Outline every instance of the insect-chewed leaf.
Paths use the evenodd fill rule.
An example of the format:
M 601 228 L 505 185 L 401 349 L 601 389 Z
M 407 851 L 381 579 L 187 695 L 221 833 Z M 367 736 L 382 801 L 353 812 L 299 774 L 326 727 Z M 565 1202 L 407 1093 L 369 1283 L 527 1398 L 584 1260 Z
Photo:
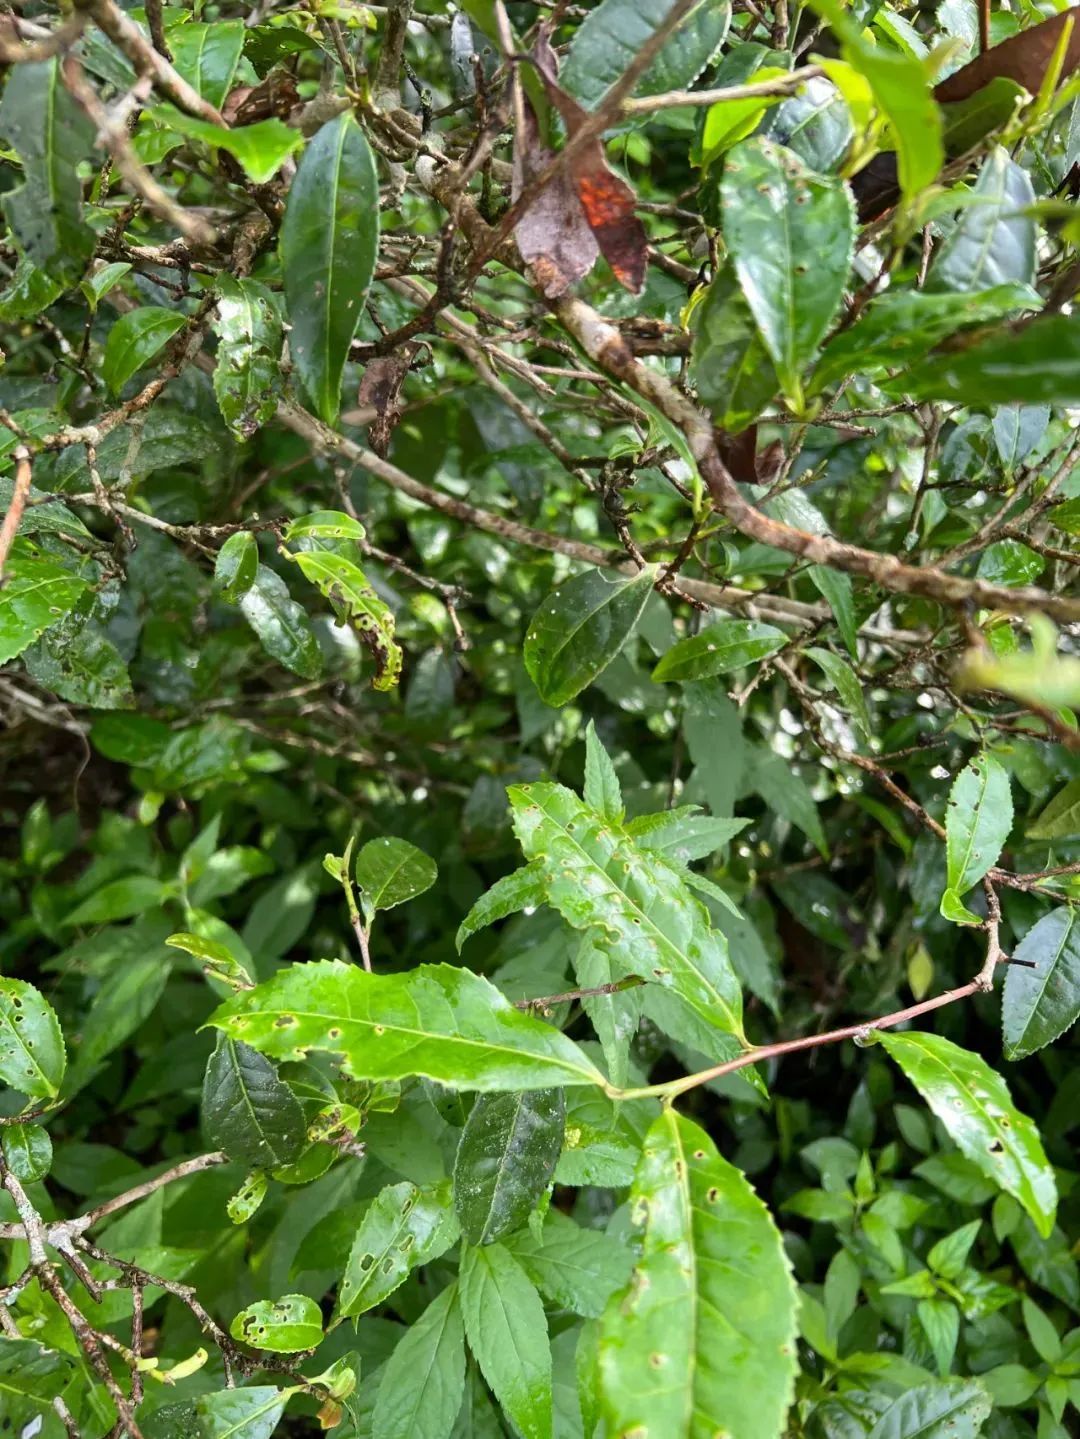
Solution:
M 561 1089 L 478 1096 L 461 1134 L 454 1165 L 454 1205 L 466 1240 L 472 1244 L 488 1244 L 523 1225 L 538 1204 L 552 1176 L 562 1148 L 566 1110 Z
M 379 690 L 388 690 L 395 687 L 400 677 L 403 653 L 394 638 L 395 626 L 394 614 L 375 592 L 361 568 L 350 559 L 327 548 L 318 547 L 293 551 L 283 550 L 284 557 L 294 561 L 308 580 L 315 584 L 331 603 L 341 623 L 352 623 L 359 638 L 372 655 L 377 667 L 373 687 Z
M 319 1306 L 306 1295 L 292 1294 L 273 1301 L 257 1301 L 236 1315 L 230 1327 L 232 1337 L 259 1349 L 277 1353 L 292 1353 L 315 1347 L 323 1338 L 322 1318 Z
M 997 760 L 988 755 L 980 755 L 961 772 L 951 788 L 946 816 L 947 883 L 949 891 L 961 896 L 981 879 L 997 860 L 1012 828 L 1013 808 L 1008 774 Z
M 222 276 L 218 283 L 217 317 L 213 327 L 219 341 L 213 383 L 223 417 L 235 435 L 241 438 L 249 437 L 273 416 L 281 389 L 281 355 L 283 328 L 272 293 L 261 283 Z
M 491 983 L 469 971 L 447 965 L 422 965 L 406 973 L 378 976 L 337 960 L 295 964 L 266 982 L 231 999 L 211 1016 L 210 1023 L 270 1056 L 293 1059 L 314 1051 L 340 1054 L 353 1078 L 380 1080 L 422 1075 L 454 1088 L 493 1091 L 603 1084 L 603 1078 L 576 1044 L 553 1028 L 515 1009 Z
M 602 819 L 565 787 L 540 783 L 513 787 L 509 791 L 515 831 L 526 857 L 543 866 L 547 901 L 574 927 L 589 932 L 595 944 L 608 952 L 626 973 L 634 973 L 677 998 L 694 1023 L 696 1046 L 708 1053 L 721 1036 L 742 1035 L 741 993 L 730 963 L 724 937 L 709 927 L 703 907 L 692 897 L 678 869 L 660 856 L 641 850 L 624 831 Z
M 1035 1124 L 1014 1107 L 1005 1080 L 977 1055 L 936 1034 L 883 1032 L 880 1037 L 882 1044 L 918 1090 L 962 1152 L 998 1187 L 1014 1196 L 1027 1211 L 1044 1238 L 1052 1232 L 1057 1203 L 1057 1192 L 1053 1169 L 1047 1159 Z
M 411 1270 L 440 1256 L 457 1240 L 459 1232 L 448 1184 L 422 1189 L 408 1182 L 384 1188 L 367 1210 L 354 1239 L 340 1286 L 335 1322 L 367 1312 L 396 1290 Z
M 54 1099 L 59 1090 L 66 1066 L 66 1051 L 58 1019 L 51 1005 L 32 985 L 20 979 L 0 977 L 0 1082 L 34 1099 Z
M 782 1433 L 796 1370 L 796 1291 L 781 1239 L 767 1210 L 739 1170 L 725 1161 L 703 1129 L 669 1109 L 658 1117 L 648 1132 L 631 1192 L 632 1211 L 644 1225 L 641 1256 L 628 1288 L 611 1299 L 602 1320 L 599 1360 L 601 1400 L 611 1433 L 662 1435 L 667 1439 L 713 1439 L 719 1432 L 733 1439 L 774 1439 Z

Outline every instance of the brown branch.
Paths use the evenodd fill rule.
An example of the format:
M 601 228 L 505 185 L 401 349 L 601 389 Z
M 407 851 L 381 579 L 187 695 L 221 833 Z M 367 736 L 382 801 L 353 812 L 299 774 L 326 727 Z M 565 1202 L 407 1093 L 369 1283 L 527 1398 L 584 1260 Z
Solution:
M 716 103 L 796 94 L 807 81 L 825 73 L 819 66 L 811 65 L 794 71 L 786 77 L 710 90 L 691 91 L 685 90 L 665 92 L 660 94 L 627 99 L 622 104 L 622 114 L 628 116 L 643 115 L 664 109 L 689 106 L 710 106 Z
M 574 1001 L 589 997 L 611 995 L 632 988 L 638 987 L 645 982 L 639 976 L 630 976 L 623 979 L 593 987 L 580 988 L 560 993 L 515 1001 L 513 1007 L 524 1010 L 538 1009 L 548 1010 L 561 1003 Z
M 35 40 L 24 40 L 20 33 L 18 20 L 12 15 L 0 14 L 0 64 L 41 63 L 66 50 L 79 38 L 85 28 L 86 20 L 84 15 L 77 11 L 49 34 Z
M 29 450 L 21 444 L 14 449 L 15 471 L 11 500 L 0 529 L 0 584 L 2 584 L 7 560 L 15 539 L 29 495 L 32 479 L 32 464 Z
M 225 123 L 220 112 L 200 95 L 174 68 L 168 59 L 148 41 L 141 30 L 113 0 L 82 0 L 81 8 L 87 9 L 97 25 L 131 61 L 138 74 L 150 73 L 155 87 L 181 109 L 197 117 L 218 125 Z

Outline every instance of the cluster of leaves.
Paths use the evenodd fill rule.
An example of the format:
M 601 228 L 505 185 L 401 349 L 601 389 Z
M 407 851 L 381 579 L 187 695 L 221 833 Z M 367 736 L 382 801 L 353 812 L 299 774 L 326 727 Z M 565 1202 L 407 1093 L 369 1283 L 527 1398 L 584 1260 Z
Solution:
M 1080 1414 L 1076 1030 L 1080 1007 L 1080 662 L 1075 655 L 1080 337 L 1075 180 L 1080 171 L 1080 16 L 948 1 L 908 11 L 875 1 L 730 6 L 727 0 L 598 0 L 592 4 L 162 4 L 85 3 L 0 14 L 0 666 L 2 808 L 11 838 L 0 857 L 0 1431 L 62 1439 L 257 1439 L 331 1431 L 345 1439 L 781 1439 L 1063 1439 Z

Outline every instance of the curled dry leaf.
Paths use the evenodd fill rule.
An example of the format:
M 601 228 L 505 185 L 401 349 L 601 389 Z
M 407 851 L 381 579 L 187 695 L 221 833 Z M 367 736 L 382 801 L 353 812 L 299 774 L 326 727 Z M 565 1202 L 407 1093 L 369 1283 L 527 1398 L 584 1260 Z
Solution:
M 402 416 L 398 403 L 402 385 L 420 346 L 407 342 L 391 355 L 376 357 L 367 364 L 358 390 L 358 402 L 362 408 L 373 407 L 378 413 L 370 424 L 368 438 L 371 449 L 382 458 L 388 453 L 392 432 Z
M 599 253 L 604 255 L 619 282 L 634 293 L 642 290 L 647 264 L 647 245 L 644 229 L 634 212 L 636 200 L 632 188 L 608 167 L 601 140 L 597 137 L 543 189 L 518 222 L 515 234 L 522 257 L 532 268 L 542 292 L 551 299 L 562 294 L 591 269 Z M 521 123 L 514 152 L 514 196 L 524 193 L 555 157 L 542 142 L 534 111 L 523 96 Z M 550 100 L 563 121 L 570 140 L 589 115 L 558 83 L 556 58 L 547 35 L 541 33 L 531 57 Z

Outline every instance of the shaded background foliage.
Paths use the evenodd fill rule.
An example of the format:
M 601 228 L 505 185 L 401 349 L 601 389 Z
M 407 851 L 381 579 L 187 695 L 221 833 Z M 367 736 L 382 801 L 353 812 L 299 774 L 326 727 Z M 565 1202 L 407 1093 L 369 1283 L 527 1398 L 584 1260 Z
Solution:
M 575 163 L 552 224 L 515 234 L 534 270 L 476 259 L 510 200 L 510 111 L 492 9 L 327 6 L 132 10 L 188 86 L 137 87 L 131 37 L 113 6 L 21 12 L 0 34 L 7 48 L 71 27 L 61 62 L 11 63 L 3 97 L 3 503 L 33 469 L 0 600 L 3 807 L 0 970 L 48 995 L 68 1045 L 58 1112 L 2 1128 L 3 1158 L 47 1223 L 98 1208 L 187 1158 L 221 1147 L 228 1157 L 98 1221 L 90 1281 L 122 1272 L 126 1288 L 71 1291 L 92 1329 L 129 1344 L 136 1290 L 144 1351 L 181 1370 L 168 1388 L 107 1353 L 145 1435 L 317 1433 L 317 1411 L 342 1434 L 592 1434 L 594 1324 L 636 1253 L 628 1194 L 655 1103 L 583 1091 L 472 1097 L 425 1081 L 341 1080 L 323 1054 L 281 1068 L 204 1027 L 235 982 L 364 948 L 377 975 L 463 962 L 518 1002 L 622 977 L 538 899 L 458 952 L 454 933 L 474 903 L 521 862 L 506 787 L 553 780 L 589 795 L 586 725 L 610 755 L 630 821 L 692 803 L 721 827 L 689 830 L 711 924 L 727 941 L 755 1045 L 873 1020 L 970 980 L 993 942 L 1011 953 L 1050 912 L 1071 915 L 1078 851 L 1074 417 L 1080 386 L 1076 320 L 1072 39 L 1058 56 L 1062 89 L 1034 100 L 1052 55 L 1001 81 L 976 128 L 930 85 L 980 50 L 976 7 L 763 9 L 706 2 Z M 799 1376 L 786 1432 L 831 1438 L 912 1434 L 904 1392 L 962 1407 L 953 1432 L 1053 1439 L 1074 1423 L 1079 1384 L 1075 1033 L 1006 1066 L 995 992 L 968 997 L 921 1023 L 1006 1072 L 1015 1105 L 1038 1124 L 1061 1199 L 1049 1234 L 965 1154 L 878 1045 L 818 1046 L 762 1066 L 769 1097 L 734 1072 L 688 1091 L 679 1104 L 769 1203 L 802 1294 Z M 74 1433 L 124 1432 L 99 1371 L 17 1239 L 5 1244 L 7 1423 Z M 546 7 L 512 3 L 523 91 L 553 146 L 599 103 L 670 8 L 607 0 L 557 14 L 558 83 L 535 41 Z M 623 1045 L 609 1031 L 622 995 L 559 1001 L 543 1011 L 621 1085 L 674 1082 L 720 1058 L 646 1016 Z M 1007 881 L 960 886 L 970 922 L 941 904 L 958 880 L 942 837 L 951 785 L 975 757 L 995 767 L 996 803 L 959 796 L 956 826 L 982 812 Z M 354 927 L 332 857 L 392 836 L 436 862 Z M 555 1387 L 533 1377 L 522 1399 L 469 1321 L 500 1291 L 536 1334 L 545 1327 Z M 674 410 L 639 388 L 642 368 L 707 406 L 722 462 L 766 514 L 765 527 L 735 510 Z M 567 1241 L 567 1216 L 596 1241 L 585 1285 L 537 1278 L 539 1235 Z M 455 230 L 422 163 L 438 148 L 461 164 L 488 147 Z M 532 245 L 620 335 L 637 366 L 599 362 L 584 320 Z M 639 217 L 590 242 L 589 187 L 621 195 L 612 165 L 632 184 Z M 416 1248 L 373 1295 L 357 1260 L 406 1221 Z M 652 110 L 658 92 L 755 82 L 776 93 Z M 523 1186 L 508 1197 L 482 1171 L 490 1132 L 504 1135 Z M 922 568 L 915 582 L 870 571 L 850 547 L 866 544 Z M 410 1412 L 419 1360 L 432 1354 L 448 1389 Z M 60 120 L 53 167 L 41 168 L 36 125 L 51 94 Z M 1030 31 L 1041 11 L 991 14 L 990 41 Z M 28 622 L 20 585 L 47 581 L 53 609 Z M 378 851 L 361 851 L 360 900 L 379 888 Z M 190 1285 L 220 1330 L 211 1344 L 179 1285 Z M 285 1393 L 340 1361 L 360 1375 Z M 236 1084 L 258 1101 L 259 1125 L 237 1121 Z M 820 52 L 827 73 L 786 80 Z M 251 1385 L 228 1391 L 222 1353 Z M 360 1319 L 320 1336 L 335 1307 Z M 338 448 L 302 406 L 350 439 Z

